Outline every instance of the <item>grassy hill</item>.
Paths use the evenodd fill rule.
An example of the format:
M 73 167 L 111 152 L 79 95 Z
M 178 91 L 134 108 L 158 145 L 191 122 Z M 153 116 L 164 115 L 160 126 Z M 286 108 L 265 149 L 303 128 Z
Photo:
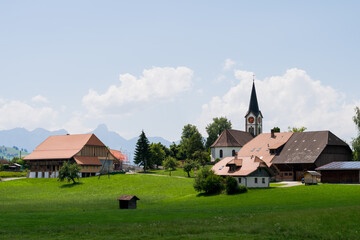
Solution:
M 147 174 L 117 175 L 109 177 L 81 179 L 82 184 L 70 185 L 58 182 L 54 179 L 26 179 L 0 183 L 0 239 L 232 239 L 236 238 L 247 239 L 357 239 L 360 232 L 360 185 L 337 185 L 301 186 L 289 188 L 254 189 L 245 194 L 229 196 L 225 195 L 207 196 L 198 195 L 193 189 L 193 179 L 158 176 Z M 123 194 L 136 194 L 140 199 L 137 210 L 120 210 L 116 198 Z
M 15 146 L 15 148 L 13 147 L 0 146 L 0 158 L 11 160 L 14 157 L 20 157 L 20 150 L 21 152 L 21 156 L 23 157 L 29 154 L 26 149 L 20 149 Z

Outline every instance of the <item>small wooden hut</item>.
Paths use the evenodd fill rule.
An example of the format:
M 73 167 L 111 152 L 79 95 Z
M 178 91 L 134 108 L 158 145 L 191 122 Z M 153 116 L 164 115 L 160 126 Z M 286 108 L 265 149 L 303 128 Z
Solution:
M 135 195 L 123 195 L 118 198 L 119 202 L 119 208 L 122 209 L 136 209 L 137 207 L 137 203 L 136 201 L 141 199 L 137 198 Z
M 316 185 L 318 183 L 318 179 L 321 175 L 321 174 L 315 171 L 308 171 L 304 173 L 304 181 L 305 185 Z

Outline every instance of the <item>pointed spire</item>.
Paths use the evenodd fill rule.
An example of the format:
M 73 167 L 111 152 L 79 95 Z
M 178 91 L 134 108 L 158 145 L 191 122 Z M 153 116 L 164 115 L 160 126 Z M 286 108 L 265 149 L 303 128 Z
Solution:
M 256 93 L 254 80 L 253 78 L 253 83 L 251 95 L 250 100 L 249 109 L 247 114 L 249 114 L 251 112 L 257 116 L 258 116 L 260 112 L 259 110 L 257 98 Z

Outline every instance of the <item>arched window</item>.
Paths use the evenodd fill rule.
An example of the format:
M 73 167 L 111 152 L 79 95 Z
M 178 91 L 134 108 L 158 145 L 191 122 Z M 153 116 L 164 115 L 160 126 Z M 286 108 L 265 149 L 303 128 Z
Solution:
M 232 150 L 232 156 L 235 156 L 235 150 Z
M 220 150 L 219 155 L 221 159 L 223 156 L 223 150 Z
M 251 126 L 249 129 L 249 134 L 250 132 L 253 136 L 254 134 L 254 127 Z

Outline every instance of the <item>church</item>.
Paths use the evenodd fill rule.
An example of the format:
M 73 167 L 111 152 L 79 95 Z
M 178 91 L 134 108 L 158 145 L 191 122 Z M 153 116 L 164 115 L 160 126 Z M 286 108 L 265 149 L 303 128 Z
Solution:
M 267 187 L 270 179 L 283 180 L 294 180 L 298 181 L 302 179 L 304 172 L 309 170 L 313 171 L 322 166 L 334 162 L 338 162 L 351 161 L 352 155 L 351 148 L 343 141 L 330 131 L 287 132 L 277 132 L 263 133 L 263 116 L 259 108 L 255 87 L 255 83 L 253 82 L 250 100 L 249 108 L 245 116 L 245 131 L 233 130 L 225 130 L 218 138 L 211 147 L 211 156 L 212 160 L 221 159 L 212 168 L 216 174 L 223 176 L 235 176 L 238 180 L 239 184 L 245 183 L 250 187 Z

